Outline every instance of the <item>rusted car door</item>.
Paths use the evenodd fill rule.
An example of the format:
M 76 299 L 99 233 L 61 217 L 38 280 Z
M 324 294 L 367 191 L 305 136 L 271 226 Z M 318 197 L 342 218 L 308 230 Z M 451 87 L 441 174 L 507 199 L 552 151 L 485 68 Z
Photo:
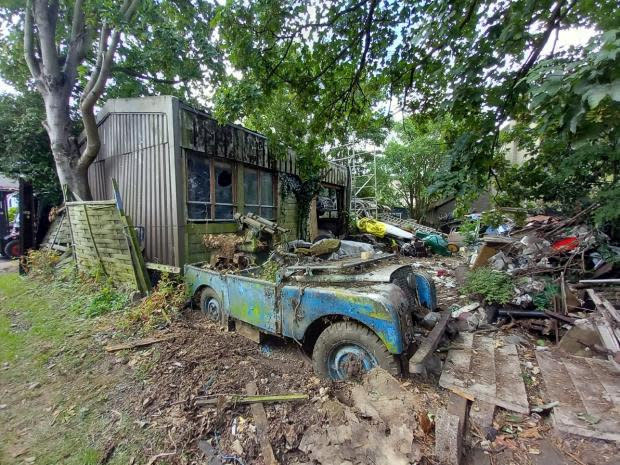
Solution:
M 249 277 L 234 275 L 227 275 L 229 303 L 230 317 L 243 321 L 260 329 L 263 331 L 279 335 L 281 326 L 281 316 L 280 311 L 276 304 L 276 287 L 275 283 Z

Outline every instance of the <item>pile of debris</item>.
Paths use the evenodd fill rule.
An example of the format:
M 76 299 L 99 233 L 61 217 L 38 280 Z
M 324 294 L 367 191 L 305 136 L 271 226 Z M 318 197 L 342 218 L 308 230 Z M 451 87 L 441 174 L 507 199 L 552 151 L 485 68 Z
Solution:
M 451 306 L 451 313 L 461 334 L 449 345 L 439 384 L 453 393 L 447 409 L 438 414 L 436 438 L 437 456 L 447 463 L 460 463 L 460 442 L 466 435 L 462 424 L 471 425 L 469 443 L 499 460 L 508 448 L 529 462 L 543 450 L 547 414 L 556 430 L 580 436 L 617 441 L 620 423 L 618 387 L 620 368 L 620 281 L 619 276 L 620 250 L 608 236 L 581 220 L 596 207 L 591 207 L 570 218 L 539 215 L 527 218 L 525 227 L 518 228 L 513 224 L 487 231 L 479 237 L 479 243 L 465 250 L 470 269 L 462 289 L 471 301 Z M 568 452 L 560 450 L 579 463 L 583 463 Z
M 612 306 L 618 304 L 619 271 L 613 265 L 620 262 L 620 247 L 611 244 L 608 236 L 580 220 L 595 207 L 591 207 L 570 218 L 564 219 L 556 217 L 539 215 L 527 218 L 525 226 L 521 228 L 505 227 L 503 235 L 484 234 L 480 239 L 480 244 L 472 249 L 469 261 L 472 270 L 483 268 L 503 273 L 512 284 L 514 291 L 510 300 L 500 305 L 479 301 L 463 308 L 455 308 L 455 316 L 468 320 L 476 311 L 475 318 L 484 323 L 501 322 L 519 320 L 518 324 L 546 335 L 554 334 L 557 342 L 565 331 L 581 319 L 588 318 L 596 307 L 596 299 L 591 296 L 595 289 Z M 477 324 L 468 324 L 469 329 L 476 329 Z

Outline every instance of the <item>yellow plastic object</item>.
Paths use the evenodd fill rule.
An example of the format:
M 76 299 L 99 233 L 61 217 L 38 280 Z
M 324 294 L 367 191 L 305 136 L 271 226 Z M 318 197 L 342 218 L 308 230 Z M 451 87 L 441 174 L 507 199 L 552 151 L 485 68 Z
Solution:
M 371 218 L 362 218 L 357 221 L 357 226 L 360 231 L 372 234 L 378 237 L 384 237 L 386 232 L 386 224 Z
M 449 243 L 447 247 L 449 251 L 453 253 L 457 253 L 459 251 L 459 247 L 457 244 L 453 243 Z

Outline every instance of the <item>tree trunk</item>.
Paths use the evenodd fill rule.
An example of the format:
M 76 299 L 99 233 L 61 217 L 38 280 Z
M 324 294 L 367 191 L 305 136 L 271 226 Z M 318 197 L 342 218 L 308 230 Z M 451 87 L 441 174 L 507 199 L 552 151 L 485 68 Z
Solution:
M 80 154 L 76 139 L 71 132 L 71 120 L 69 114 L 69 105 L 62 92 L 53 92 L 44 96 L 46 111 L 46 117 L 45 126 L 48 134 L 60 184 L 67 186 L 69 191 L 81 200 L 93 200 L 88 181 L 88 167 L 84 168 L 78 165 Z

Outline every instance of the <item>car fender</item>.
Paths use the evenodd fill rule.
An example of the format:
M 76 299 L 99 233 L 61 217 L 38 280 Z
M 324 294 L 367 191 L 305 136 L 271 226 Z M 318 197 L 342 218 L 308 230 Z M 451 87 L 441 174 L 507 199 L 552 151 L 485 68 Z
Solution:
M 405 294 L 397 285 L 380 283 L 368 286 L 348 288 L 336 287 L 314 287 L 284 286 L 282 290 L 282 327 L 283 335 L 298 340 L 302 340 L 309 326 L 319 319 L 326 317 L 342 317 L 359 322 L 373 331 L 382 341 L 390 352 L 394 354 L 402 354 L 406 349 L 406 342 L 401 329 L 401 316 L 407 307 L 407 299 Z
M 213 289 L 220 298 L 221 303 L 223 307 L 223 310 L 226 314 L 230 307 L 229 303 L 228 288 L 228 284 L 226 281 L 226 276 L 216 271 L 205 269 L 200 267 L 200 263 L 193 265 L 185 265 L 184 270 L 184 280 L 187 286 L 188 292 L 190 297 L 194 298 L 203 287 L 209 287 Z

